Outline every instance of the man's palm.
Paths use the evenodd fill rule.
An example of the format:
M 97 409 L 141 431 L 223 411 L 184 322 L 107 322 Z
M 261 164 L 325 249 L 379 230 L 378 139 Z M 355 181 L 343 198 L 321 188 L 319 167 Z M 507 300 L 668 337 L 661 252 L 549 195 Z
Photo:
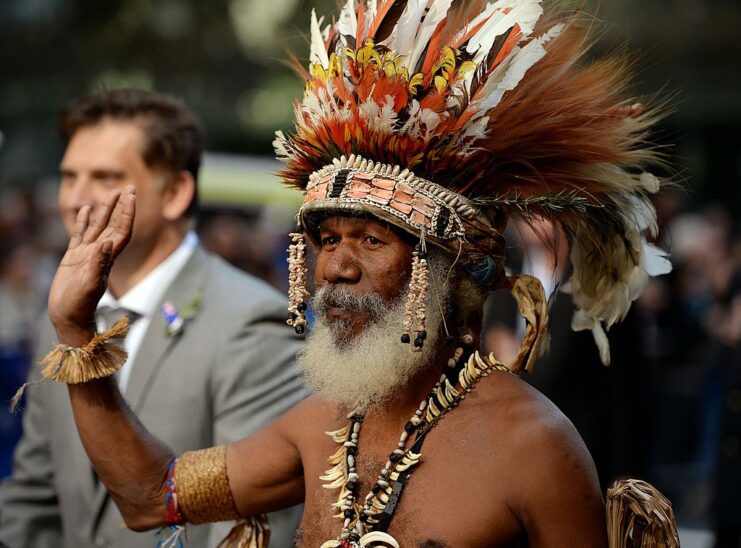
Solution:
M 107 284 L 107 277 L 114 260 L 127 244 L 131 235 L 135 210 L 135 200 L 134 187 L 128 187 L 123 193 L 116 191 L 109 196 L 92 218 L 90 205 L 83 206 L 78 213 L 68 247 L 55 275 L 50 291 L 48 304 L 49 316 L 59 333 L 59 328 L 86 330 L 93 325 L 96 306 L 105 291 Z

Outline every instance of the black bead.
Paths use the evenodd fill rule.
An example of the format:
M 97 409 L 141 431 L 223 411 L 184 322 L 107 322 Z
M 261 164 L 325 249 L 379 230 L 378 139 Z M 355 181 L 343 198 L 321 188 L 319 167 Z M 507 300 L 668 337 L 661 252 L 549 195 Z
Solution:
M 411 422 L 407 422 L 404 427 L 405 431 L 410 434 L 415 430 L 415 425 Z
M 415 252 L 417 253 L 421 253 L 423 249 L 421 243 L 418 243 L 415 247 Z
M 372 489 L 372 493 L 374 494 L 378 494 L 382 489 L 382 488 L 379 484 L 375 484 Z
M 397 453 L 392 453 L 391 455 L 390 453 L 389 459 L 392 463 L 396 463 L 398 462 L 402 459 L 402 455 Z
M 355 456 L 357 453 L 357 447 L 355 446 L 349 446 L 351 447 L 347 447 L 347 454 L 353 456 Z
M 296 334 L 301 335 L 305 333 L 305 326 L 303 325 L 298 325 L 294 327 Z
M 422 340 L 426 340 L 427 336 L 427 332 L 423 330 L 424 331 L 419 331 L 417 334 L 417 338 L 421 339 Z
M 368 515 L 363 512 L 362 512 L 359 517 L 360 521 L 364 522 L 364 523 L 368 521 L 369 517 Z
M 348 482 L 346 485 L 346 489 L 352 492 L 353 492 L 356 490 L 357 486 L 358 485 L 354 482 Z
M 424 344 L 424 340 L 420 338 L 416 338 L 414 342 L 414 347 L 417 348 L 422 348 Z
M 411 341 L 410 335 L 408 333 L 404 333 L 401 337 L 401 342 L 404 344 L 409 344 Z
M 355 515 L 353 510 L 349 509 L 345 509 L 347 510 L 344 510 L 344 517 L 347 519 L 352 519 L 354 516 Z
M 423 251 L 422 251 L 418 253 L 418 256 L 420 260 L 425 259 L 425 261 L 428 257 L 428 256 L 427 252 Z
M 297 305 L 297 310 L 300 312 L 304 312 L 307 310 L 307 306 L 306 303 L 302 302 Z
M 287 319 L 290 321 L 296 320 L 297 316 L 296 314 L 291 312 L 291 313 L 288 314 Z

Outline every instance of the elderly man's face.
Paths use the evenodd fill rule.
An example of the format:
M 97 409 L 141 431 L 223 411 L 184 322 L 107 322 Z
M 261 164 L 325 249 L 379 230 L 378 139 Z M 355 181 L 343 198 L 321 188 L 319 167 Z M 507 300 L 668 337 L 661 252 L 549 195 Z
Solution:
M 387 304 L 394 302 L 403 294 L 409 279 L 413 248 L 386 225 L 369 219 L 337 216 L 328 218 L 321 223 L 319 232 L 320 240 L 315 272 L 316 288 L 329 284 L 340 286 L 358 296 L 376 293 Z M 331 323 L 341 323 L 347 326 L 347 339 L 353 339 L 374 319 L 367 310 L 349 310 L 340 306 L 334 306 L 331 301 L 326 309 L 326 319 Z

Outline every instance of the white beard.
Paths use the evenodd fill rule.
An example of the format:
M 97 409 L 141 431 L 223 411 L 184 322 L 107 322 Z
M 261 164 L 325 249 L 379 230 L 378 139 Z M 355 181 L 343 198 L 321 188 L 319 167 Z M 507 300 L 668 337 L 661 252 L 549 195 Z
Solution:
M 383 312 L 354 339 L 346 340 L 346 326 L 341 322 L 331 324 L 323 313 L 318 313 L 303 350 L 298 355 L 305 380 L 309 387 L 327 399 L 344 407 L 359 407 L 363 409 L 386 402 L 400 389 L 433 358 L 439 343 L 443 311 L 437 303 L 444 303 L 447 298 L 427 299 L 426 322 L 427 337 L 421 352 L 413 352 L 413 345 L 401 343 L 406 295 L 393 303 L 385 306 Z

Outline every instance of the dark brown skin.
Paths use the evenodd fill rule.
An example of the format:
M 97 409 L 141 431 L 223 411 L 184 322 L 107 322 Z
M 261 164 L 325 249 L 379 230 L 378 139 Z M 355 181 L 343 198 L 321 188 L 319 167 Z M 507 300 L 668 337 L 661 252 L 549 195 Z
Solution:
M 561 547 L 605 547 L 606 537 L 602 502 L 594 466 L 574 428 L 553 405 L 515 376 L 497 372 L 484 380 L 455 411 L 446 416 L 428 436 L 422 451 L 422 461 L 408 483 L 389 532 L 404 546 L 492 547 L 505 546 Z M 341 520 L 330 516 L 330 504 L 336 500 L 337 492 L 324 489 L 318 477 L 328 468 L 327 459 L 337 447 L 324 433 L 347 425 L 346 412 L 314 395 L 254 436 L 227 446 L 227 466 L 235 504 L 242 515 L 261 513 L 306 501 L 299 546 L 316 547 L 340 534 Z M 164 524 L 163 479 L 172 454 L 144 430 L 124 404 L 114 383 L 104 380 L 69 388 L 80 436 L 99 476 L 113 495 L 129 527 L 140 531 Z M 94 307 L 102 291 L 105 269 L 125 245 L 135 203 L 128 188 L 121 198 L 113 196 L 96 214 L 94 226 L 86 227 L 87 212 L 78 217 L 79 236 L 74 236 L 56 277 L 50 298 L 50 313 L 61 342 L 80 345 L 90 338 Z M 378 291 L 387 301 L 397 297 L 409 275 L 411 247 L 385 225 L 364 219 L 332 217 L 322 222 L 315 276 L 316 284 L 343 283 L 355 292 Z M 364 496 L 397 442 L 403 425 L 433 385 L 451 349 L 441 347 L 438 359 L 408 384 L 385 408 L 370 411 L 361 430 L 358 466 L 361 478 L 360 497 Z M 354 333 L 363 330 L 365 318 L 351 317 Z M 330 309 L 330 315 L 341 316 L 347 312 Z

